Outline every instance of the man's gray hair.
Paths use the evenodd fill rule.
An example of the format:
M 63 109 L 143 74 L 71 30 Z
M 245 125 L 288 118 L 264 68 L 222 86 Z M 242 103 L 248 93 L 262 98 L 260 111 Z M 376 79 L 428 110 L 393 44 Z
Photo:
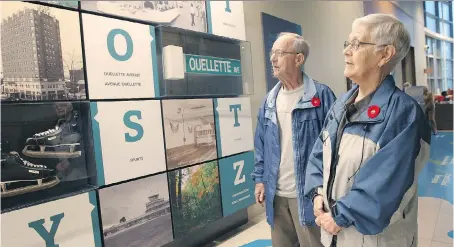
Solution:
M 396 48 L 396 53 L 389 63 L 393 69 L 407 54 L 410 48 L 410 41 L 411 39 L 408 31 L 402 22 L 392 15 L 388 14 L 371 14 L 357 19 L 353 23 L 353 25 L 358 24 L 366 26 L 370 33 L 370 37 L 373 43 L 377 44 L 376 49 L 384 48 L 387 45 L 392 45 Z
M 277 38 L 279 38 L 283 36 L 290 36 L 294 38 L 294 42 L 293 45 L 294 51 L 298 53 L 302 53 L 304 57 L 304 63 L 306 62 L 309 55 L 310 49 L 308 42 L 304 40 L 304 39 L 302 36 L 295 33 L 287 32 L 280 32 Z

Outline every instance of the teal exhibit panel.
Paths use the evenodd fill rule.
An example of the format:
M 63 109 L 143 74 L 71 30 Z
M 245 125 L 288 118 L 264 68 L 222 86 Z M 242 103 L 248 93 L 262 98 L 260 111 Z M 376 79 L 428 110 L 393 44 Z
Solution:
M 180 96 L 190 97 L 199 96 L 209 97 L 216 96 L 233 96 L 253 94 L 253 75 L 252 70 L 251 47 L 249 42 L 203 33 L 199 33 L 181 29 L 160 26 L 156 28 L 157 46 L 157 58 L 160 62 L 158 63 L 160 90 L 160 95 L 165 97 Z
M 217 161 L 212 161 L 206 163 L 169 172 L 168 175 L 173 225 L 174 234 L 175 238 L 180 238 L 186 235 L 193 230 L 201 228 L 215 222 L 222 217 L 221 203 L 221 199 L 219 187 L 219 175 Z
M 214 99 L 215 116 L 216 124 L 216 133 L 217 141 L 218 157 L 223 157 L 242 152 L 253 150 L 253 136 L 252 129 L 251 106 L 249 97 L 236 97 L 234 98 L 218 98 Z
M 217 155 L 215 131 L 215 125 L 212 99 L 177 99 L 173 100 L 162 100 L 163 118 L 166 144 L 167 166 L 169 170 L 184 166 L 190 165 L 216 159 Z
M 91 192 L 77 195 L 7 213 L 2 214 L 2 232 L 1 245 L 7 247 L 33 247 L 37 246 L 56 247 L 71 247 L 75 246 L 94 247 L 102 247 L 101 238 L 99 228 L 99 222 L 97 206 L 96 192 Z
M 208 16 L 209 22 L 209 33 L 239 40 L 246 40 L 245 24 L 243 4 L 243 1 L 228 1 L 207 1 Z
M 64 102 L 18 103 L 5 103 L 1 105 L 1 192 L 2 212 L 11 210 L 26 205 L 40 203 L 83 190 L 90 189 L 97 185 L 96 180 L 96 169 L 93 154 L 93 147 L 91 131 L 90 111 L 89 102 L 84 102 L 68 101 Z
M 163 137 L 161 114 L 161 105 L 159 100 L 147 100 L 145 101 L 127 101 L 105 102 L 91 102 L 91 109 L 93 125 L 93 131 L 96 161 L 98 173 L 98 181 L 99 185 L 105 185 L 152 174 L 166 170 Z
M 104 188 L 99 190 L 99 199 L 102 222 L 102 228 L 105 247 L 137 247 L 162 246 L 173 241 L 172 223 L 168 189 L 167 174 L 163 173 L 161 174 Z
M 152 26 L 88 14 L 82 14 L 84 38 L 84 44 L 87 68 L 88 86 L 90 99 L 113 99 L 136 98 L 152 98 L 159 94 L 158 79 L 158 74 L 156 64 L 156 49 L 155 28 Z
M 81 8 L 85 10 L 127 18 L 145 21 L 158 25 L 164 25 L 202 32 L 206 32 L 207 27 L 205 1 L 81 1 Z
M 17 1 L 0 1 L 1 27 L 1 46 L 0 59 L 1 101 L 5 102 L 53 100 L 81 100 L 86 99 L 83 56 L 79 16 L 78 12 L 64 9 Z
M 254 165 L 254 152 L 246 152 L 240 154 L 221 159 L 219 161 L 219 168 L 221 185 L 223 214 L 224 217 L 232 214 L 241 209 L 246 208 L 255 203 L 254 192 L 255 183 L 253 181 L 250 175 L 253 171 Z

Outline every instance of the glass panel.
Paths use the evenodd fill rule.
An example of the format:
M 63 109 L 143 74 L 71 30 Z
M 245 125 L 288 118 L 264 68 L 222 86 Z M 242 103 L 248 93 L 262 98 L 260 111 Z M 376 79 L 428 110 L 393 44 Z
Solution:
M 448 89 L 453 89 L 453 80 L 452 79 L 448 79 L 447 82 Z
M 446 62 L 446 77 L 449 78 L 453 78 L 453 62 L 448 60 Z
M 441 59 L 437 59 L 436 62 L 437 63 L 436 66 L 437 68 L 435 72 L 435 77 L 440 78 L 442 78 L 443 73 L 442 66 L 442 61 Z
M 426 16 L 426 27 L 432 31 L 435 32 L 437 32 L 436 23 L 435 19 L 429 16 Z
M 440 56 L 441 42 L 440 40 L 433 40 L 432 44 L 433 46 L 433 52 L 434 56 Z
M 443 27 L 443 34 L 447 36 L 452 37 L 452 24 L 445 22 L 442 23 Z
M 428 47 L 427 55 L 428 54 L 433 54 L 433 50 L 432 43 L 433 39 L 427 36 L 426 37 L 426 44 Z
M 452 59 L 453 57 L 453 44 L 448 42 L 446 42 L 446 58 Z
M 424 1 L 425 9 L 425 11 L 434 15 L 436 14 L 435 11 L 435 2 L 433 1 Z
M 434 68 L 434 60 L 433 58 L 429 58 L 428 61 L 428 67 L 432 69 L 432 72 L 427 75 L 430 77 L 434 77 L 434 70 L 433 72 Z
M 435 92 L 436 91 L 436 87 L 435 83 L 433 79 L 429 79 L 429 85 L 431 92 Z
M 442 17 L 445 21 L 446 20 L 450 21 L 451 19 L 450 13 L 448 12 L 450 12 L 449 5 L 447 3 L 443 3 L 441 4 L 442 6 Z
M 440 80 L 437 80 L 437 86 L 440 92 L 444 91 L 445 89 L 444 90 L 442 79 L 438 79 Z

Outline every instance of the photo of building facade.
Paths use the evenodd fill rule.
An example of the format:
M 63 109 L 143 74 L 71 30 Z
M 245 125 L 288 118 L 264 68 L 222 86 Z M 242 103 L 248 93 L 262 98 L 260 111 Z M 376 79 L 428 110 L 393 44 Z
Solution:
M 70 11 L 18 2 L 2 3 L 6 10 L 6 5 L 14 5 L 18 10 L 11 14 L 2 13 L 1 32 L 1 54 L 3 75 L 2 82 L 2 100 L 14 101 L 19 100 L 85 99 L 85 82 L 83 76 L 80 81 L 75 81 L 76 76 L 71 76 L 71 71 L 83 70 L 81 51 L 81 46 L 69 52 L 65 50 L 61 32 L 63 23 L 55 16 L 53 12 L 61 12 L 68 15 L 67 19 L 75 22 L 79 27 L 77 14 Z M 80 33 L 77 29 L 73 38 L 80 43 Z

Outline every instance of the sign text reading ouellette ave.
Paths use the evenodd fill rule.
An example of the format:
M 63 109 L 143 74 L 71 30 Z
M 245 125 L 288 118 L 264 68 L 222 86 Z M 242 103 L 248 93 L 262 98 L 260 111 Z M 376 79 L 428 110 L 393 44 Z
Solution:
M 207 56 L 194 55 L 190 54 L 185 54 L 185 69 L 186 73 L 208 74 L 213 75 L 217 75 L 240 76 L 241 74 L 241 64 L 240 60 L 231 59 L 215 57 Z

